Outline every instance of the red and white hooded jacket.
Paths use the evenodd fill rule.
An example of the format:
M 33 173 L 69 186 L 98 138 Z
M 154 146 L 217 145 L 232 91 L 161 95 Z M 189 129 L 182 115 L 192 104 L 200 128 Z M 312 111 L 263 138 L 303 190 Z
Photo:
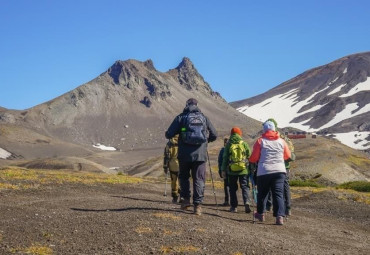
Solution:
M 249 162 L 254 163 L 258 163 L 257 176 L 276 173 L 286 173 L 285 165 L 283 160 L 288 160 L 291 156 L 291 152 L 286 142 L 282 139 L 277 131 L 268 130 L 256 141 L 254 145 L 252 154 L 249 159 Z

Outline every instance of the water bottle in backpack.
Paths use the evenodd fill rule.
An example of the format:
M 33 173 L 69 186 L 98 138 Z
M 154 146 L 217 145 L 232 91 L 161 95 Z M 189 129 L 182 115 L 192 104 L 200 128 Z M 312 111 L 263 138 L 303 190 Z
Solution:
M 199 145 L 203 143 L 207 142 L 206 127 L 206 120 L 203 114 L 199 112 L 190 112 L 184 117 L 183 126 L 181 129 L 181 133 L 182 141 L 187 144 L 195 145 Z

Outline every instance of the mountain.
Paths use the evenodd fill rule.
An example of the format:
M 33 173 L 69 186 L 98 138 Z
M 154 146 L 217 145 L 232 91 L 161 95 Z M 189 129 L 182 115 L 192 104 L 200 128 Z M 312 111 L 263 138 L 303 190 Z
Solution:
M 212 169 L 217 169 L 217 156 L 223 145 L 223 137 L 228 136 L 232 126 L 241 126 L 246 143 L 251 146 L 261 129 L 261 123 L 239 112 L 225 101 L 219 93 L 215 92 L 199 73 L 190 59 L 184 58 L 178 66 L 166 72 L 160 72 L 156 70 L 152 61 L 148 60 L 143 62 L 135 60 L 117 61 L 107 70 L 91 81 L 52 100 L 22 111 L 0 109 L 0 167 L 11 164 L 30 169 L 66 169 L 74 171 L 99 171 L 107 173 L 123 172 L 128 175 L 162 177 L 163 150 L 166 142 L 164 134 L 174 117 L 182 111 L 188 98 L 198 98 L 199 107 L 210 119 L 219 133 L 219 139 L 209 144 L 208 151 Z M 316 139 L 304 139 L 296 142 L 297 160 L 293 165 L 296 178 L 303 179 L 313 179 L 323 183 L 334 184 L 352 180 L 370 180 L 370 161 L 363 154 L 326 137 L 320 137 Z M 216 172 L 213 178 L 218 179 Z
M 337 139 L 353 148 L 360 150 L 370 150 L 370 52 L 365 52 L 344 57 L 333 62 L 307 71 L 283 83 L 264 93 L 254 97 L 230 103 L 231 105 L 244 114 L 257 120 L 264 121 L 271 117 L 276 119 L 280 127 L 292 127 L 303 131 L 330 134 Z
M 90 150 L 96 151 L 93 145 L 100 148 L 111 148 L 120 151 L 143 150 L 157 149 L 162 150 L 166 142 L 164 133 L 176 115 L 182 112 L 187 99 L 193 97 L 198 99 L 200 108 L 211 120 L 221 136 L 227 134 L 234 125 L 241 126 L 247 136 L 258 132 L 260 124 L 256 121 L 238 112 L 223 99 L 220 94 L 212 90 L 210 86 L 199 73 L 190 59 L 185 57 L 177 67 L 166 72 L 160 72 L 156 70 L 152 61 L 148 60 L 143 62 L 135 60 L 117 61 L 107 70 L 91 81 L 54 99 L 26 110 L 19 111 L 0 109 L 0 125 L 9 132 L 14 132 L 22 127 L 29 134 L 27 140 L 34 139 L 28 142 L 33 145 L 25 152 L 24 146 L 15 146 L 16 143 L 8 142 L 7 150 L 27 158 L 51 156 L 55 154 L 68 154 L 68 150 L 62 151 L 58 148 L 51 150 L 40 150 L 40 154 L 32 146 L 41 145 L 54 145 L 53 139 L 85 148 L 83 153 L 88 154 Z M 12 137 L 23 136 L 20 131 Z M 39 143 L 35 141 L 48 141 Z

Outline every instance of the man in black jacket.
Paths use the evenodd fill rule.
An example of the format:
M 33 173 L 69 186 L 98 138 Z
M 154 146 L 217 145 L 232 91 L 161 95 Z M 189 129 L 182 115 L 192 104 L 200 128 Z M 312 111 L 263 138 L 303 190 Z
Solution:
M 208 118 L 204 115 L 201 112 L 197 105 L 197 99 L 191 98 L 186 102 L 186 106 L 181 114 L 175 118 L 165 134 L 166 138 L 170 139 L 177 134 L 180 134 L 178 145 L 178 157 L 180 170 L 179 175 L 181 193 L 180 196 L 184 198 L 180 208 L 185 210 L 191 206 L 190 201 L 190 170 L 193 180 L 193 194 L 194 214 L 201 215 L 201 205 L 203 201 L 205 184 L 205 180 L 207 156 L 207 148 L 208 142 L 212 142 L 216 140 L 217 136 L 217 132 Z

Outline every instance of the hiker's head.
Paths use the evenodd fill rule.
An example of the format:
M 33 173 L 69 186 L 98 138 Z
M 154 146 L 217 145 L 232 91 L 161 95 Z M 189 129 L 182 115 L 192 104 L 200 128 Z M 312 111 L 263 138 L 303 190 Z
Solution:
M 186 105 L 187 107 L 193 105 L 197 106 L 198 102 L 196 99 L 192 98 L 191 98 L 186 101 Z
M 242 136 L 242 132 L 240 128 L 238 127 L 233 127 L 231 130 L 230 134 L 232 135 L 236 133 L 237 134 L 241 136 Z
M 228 141 L 228 138 L 224 138 L 224 145 L 226 145 Z
M 272 118 L 270 118 L 266 121 L 270 121 L 274 123 L 276 131 L 278 128 L 278 126 L 276 120 Z
M 267 121 L 263 123 L 263 132 L 265 132 L 270 131 L 268 130 L 274 131 L 276 130 L 275 125 L 272 121 L 267 120 Z

